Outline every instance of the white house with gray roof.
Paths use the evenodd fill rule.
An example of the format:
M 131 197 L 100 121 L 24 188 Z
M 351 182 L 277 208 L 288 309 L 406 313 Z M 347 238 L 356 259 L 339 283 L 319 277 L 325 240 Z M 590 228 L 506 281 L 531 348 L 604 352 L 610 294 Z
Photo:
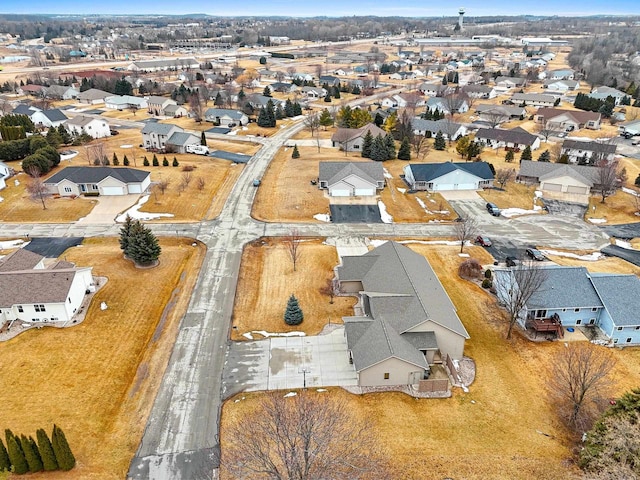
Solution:
M 318 188 L 327 190 L 329 195 L 333 197 L 364 196 L 375 196 L 378 190 L 384 189 L 385 184 L 383 163 L 370 161 L 364 162 L 341 162 L 320 162 L 319 167 Z
M 554 107 L 554 106 L 559 98 L 553 95 L 544 94 L 528 93 L 514 93 L 511 97 L 512 102 L 517 105 L 522 105 L 542 107 Z
M 112 96 L 112 93 L 107 92 L 97 89 L 89 89 L 78 94 L 78 98 L 79 102 L 89 104 L 95 104 L 104 103 L 106 97 Z
M 100 118 L 78 115 L 66 121 L 64 124 L 67 130 L 72 134 L 80 135 L 82 134 L 86 134 L 94 138 L 102 138 L 111 136 L 111 131 L 107 120 Z
M 165 123 L 151 122 L 147 122 L 141 131 L 142 135 L 143 143 L 144 148 L 149 149 L 164 150 L 168 139 L 176 132 L 183 132 L 184 130 L 180 127 L 176 125 Z
M 336 268 L 340 291 L 358 296 L 358 303 L 354 308 L 356 315 L 343 318 L 349 354 L 358 375 L 358 384 L 362 386 L 377 386 L 414 384 L 428 377 L 431 365 L 442 362 L 446 356 L 459 360 L 463 357 L 465 341 L 470 337 L 457 314 L 456 309 L 429 263 L 423 256 L 396 242 L 388 242 L 361 256 L 343 256 L 341 265 Z
M 229 109 L 210 108 L 205 111 L 205 120 L 221 126 L 227 126 L 232 123 L 238 126 L 247 125 L 249 121 L 248 116 L 241 111 Z
M 105 98 L 105 108 L 117 110 L 124 110 L 132 108 L 139 109 L 146 109 L 148 106 L 147 100 L 145 98 L 127 95 L 114 95 Z
M 132 194 L 140 194 L 146 191 L 150 185 L 150 172 L 124 167 L 92 167 L 72 166 L 65 168 L 48 178 L 43 182 L 50 192 L 62 196 L 77 196 L 88 193 L 108 196 Z
M 581 141 L 565 139 L 562 145 L 561 153 L 567 155 L 570 162 L 575 163 L 582 162 L 580 163 L 595 164 L 604 159 L 609 162 L 614 160 L 617 148 L 616 143 L 604 143 L 593 141 Z
M 190 145 L 200 145 L 201 141 L 201 138 L 193 134 L 186 132 L 180 132 L 176 131 L 168 138 L 166 142 L 165 149 L 174 153 L 186 153 L 186 147 Z
M 20 328 L 16 324 L 41 324 L 64 325 L 73 320 L 84 300 L 86 292 L 95 288 L 92 273 L 92 267 L 76 267 L 72 263 L 64 261 L 57 262 L 45 268 L 42 256 L 24 249 L 20 249 L 0 260 L 0 327 L 6 325 L 10 328 Z
M 454 122 L 448 119 L 443 119 L 435 121 L 431 120 L 427 120 L 417 117 L 412 119 L 413 134 L 418 135 L 435 137 L 439 131 L 441 132 L 445 139 L 456 139 L 465 135 L 469 132 L 465 125 Z
M 518 316 L 518 323 L 525 329 L 531 322 L 557 316 L 563 327 L 591 326 L 600 328 L 611 340 L 611 344 L 624 345 L 640 345 L 640 279 L 634 275 L 591 273 L 584 267 L 539 267 L 544 269 L 544 280 L 540 289 L 534 293 Z M 508 292 L 517 287 L 517 270 L 505 268 L 495 270 L 497 294 L 501 302 L 508 301 Z

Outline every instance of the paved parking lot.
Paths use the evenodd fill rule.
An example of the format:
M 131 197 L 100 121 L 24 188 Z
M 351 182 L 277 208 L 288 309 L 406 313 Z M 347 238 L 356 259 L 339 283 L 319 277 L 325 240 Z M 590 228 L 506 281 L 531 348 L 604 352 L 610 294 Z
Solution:
M 348 386 L 357 384 L 357 377 L 354 367 L 348 361 L 347 347 L 344 335 L 344 327 L 340 326 L 325 335 L 298 337 L 274 337 L 262 340 L 245 342 L 232 342 L 225 360 L 223 379 L 223 399 L 243 391 L 277 390 L 303 388 L 306 380 L 306 387 Z

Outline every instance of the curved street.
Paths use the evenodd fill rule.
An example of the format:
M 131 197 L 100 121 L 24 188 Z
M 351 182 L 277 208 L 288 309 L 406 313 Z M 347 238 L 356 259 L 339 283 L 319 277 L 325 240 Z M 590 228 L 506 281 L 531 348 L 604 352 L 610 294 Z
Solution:
M 304 127 L 302 119 L 267 139 L 262 148 L 245 167 L 229 196 L 220 215 L 216 220 L 196 223 L 176 223 L 148 224 L 158 236 L 184 236 L 198 239 L 207 245 L 207 253 L 186 313 L 182 320 L 170 360 L 154 404 L 140 445 L 130 467 L 129 478 L 142 479 L 216 479 L 219 462 L 219 419 L 221 407 L 222 374 L 243 247 L 248 242 L 262 236 L 285 236 L 295 229 L 304 236 L 339 237 L 454 237 L 454 226 L 450 224 L 393 224 L 265 223 L 251 219 L 251 210 L 256 190 L 251 181 L 263 176 L 272 158 L 288 139 Z M 483 233 L 494 239 L 517 244 L 535 244 L 564 249 L 598 249 L 608 243 L 608 235 L 600 229 L 575 218 L 546 215 L 534 215 L 511 219 L 496 218 L 478 210 L 478 204 L 456 201 L 454 207 L 476 217 Z M 117 236 L 120 225 L 44 224 L 2 224 L 3 237 L 69 237 Z

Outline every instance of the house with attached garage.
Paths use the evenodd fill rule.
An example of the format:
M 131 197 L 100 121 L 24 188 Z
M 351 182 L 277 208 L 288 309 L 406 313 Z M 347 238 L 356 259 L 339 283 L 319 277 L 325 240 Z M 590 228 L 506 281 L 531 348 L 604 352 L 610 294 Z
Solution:
M 189 113 L 186 108 L 180 105 L 174 104 L 176 105 L 169 105 L 165 107 L 164 112 L 165 115 L 170 117 L 177 118 L 186 117 Z
M 141 131 L 142 135 L 144 148 L 149 149 L 164 150 L 168 139 L 176 132 L 183 132 L 184 130 L 180 127 L 176 125 L 153 122 L 147 122 Z
M 205 115 L 205 120 L 221 126 L 227 126 L 230 124 L 234 124 L 238 126 L 248 125 L 249 119 L 247 115 L 240 111 L 228 109 L 211 108 L 206 110 Z
M 626 93 L 614 88 L 606 86 L 601 86 L 593 89 L 591 93 L 588 94 L 589 97 L 594 99 L 605 100 L 609 97 L 613 97 L 615 101 L 615 105 L 619 105 L 625 97 L 630 97 Z
M 65 168 L 46 179 L 43 182 L 50 192 L 62 196 L 77 196 L 88 193 L 108 196 L 132 194 L 140 194 L 146 191 L 150 185 L 150 172 L 124 167 L 90 167 L 72 166 Z
M 201 145 L 201 138 L 193 134 L 185 132 L 180 132 L 176 131 L 168 138 L 165 145 L 165 149 L 167 152 L 180 153 L 187 153 L 186 150 L 187 146 L 192 145 Z
M 341 150 L 349 152 L 354 151 L 361 151 L 364 138 L 369 131 L 374 138 L 378 136 L 386 136 L 387 132 L 386 132 L 374 124 L 370 123 L 358 129 L 342 128 L 338 128 L 331 138 L 332 144 L 333 147 L 337 147 Z
M 556 70 L 551 70 L 545 73 L 548 80 L 574 80 L 575 76 L 575 72 L 570 69 L 558 69 Z
M 461 91 L 471 98 L 480 99 L 492 99 L 497 96 L 497 92 L 494 87 L 489 86 L 485 85 L 478 85 L 470 84 L 462 87 Z
M 431 120 L 427 120 L 417 117 L 412 119 L 413 134 L 430 137 L 435 137 L 439 131 L 441 132 L 445 139 L 456 139 L 467 134 L 468 130 L 465 125 L 454 122 L 447 119 L 443 119 L 435 121 Z
M 580 87 L 580 82 L 573 80 L 545 80 L 543 84 L 543 88 L 549 91 L 556 92 L 565 93 L 569 91 L 577 91 Z
M 479 115 L 480 120 L 487 122 L 491 125 L 498 125 L 507 121 L 517 119 L 524 119 L 527 114 L 525 107 L 503 105 L 481 104 L 476 106 L 476 111 Z
M 170 98 L 158 96 L 151 96 L 147 98 L 147 103 L 148 113 L 153 115 L 160 116 L 171 116 L 166 113 L 165 109 L 171 105 L 177 105 L 177 102 Z
M 362 256 L 344 256 L 336 271 L 340 292 L 356 295 L 359 301 L 354 308 L 354 316 L 343 318 L 349 357 L 355 368 L 360 386 L 379 386 L 417 384 L 428 377 L 434 365 L 446 362 L 447 358 L 462 360 L 465 342 L 470 337 L 457 314 L 456 309 L 429 263 L 423 256 L 396 242 L 387 242 Z
M 89 105 L 104 103 L 106 98 L 114 94 L 97 89 L 90 89 L 83 92 L 80 92 L 77 97 L 80 103 L 91 104 Z
M 327 90 L 321 87 L 314 87 L 306 86 L 301 88 L 302 94 L 308 98 L 312 99 L 316 99 L 323 98 L 327 95 Z
M 552 95 L 529 93 L 516 93 L 511 96 L 511 100 L 514 104 L 519 105 L 524 105 L 542 107 L 552 107 L 556 104 L 557 98 L 556 96 Z
M 640 135 L 640 120 L 634 120 L 620 124 L 619 129 L 620 134 L 625 135 L 630 135 L 634 136 L 636 135 Z
M 424 95 L 432 97 L 440 96 L 444 96 L 453 92 L 453 88 L 452 88 L 447 85 L 443 85 L 440 83 L 422 83 L 417 89 Z
M 59 261 L 45 268 L 44 257 L 24 249 L 19 249 L 0 260 L 0 329 L 6 325 L 9 329 L 17 327 L 16 322 L 21 326 L 32 324 L 37 325 L 50 324 L 56 326 L 63 326 L 69 322 L 74 323 L 74 317 L 81 307 L 87 293 L 95 290 L 95 284 L 92 275 L 92 267 L 77 267 L 70 262 Z
M 113 95 L 115 96 L 105 97 L 105 108 L 113 109 L 122 111 L 128 109 L 144 109 L 148 108 L 148 103 L 146 99 L 139 97 L 132 96 L 128 95 Z
M 516 151 L 524 150 L 528 145 L 533 150 L 540 148 L 540 139 L 537 135 L 533 135 L 521 128 L 517 127 L 510 130 L 505 130 L 494 128 L 480 129 L 476 135 L 476 140 L 482 141 L 484 144 L 493 149 L 498 149 L 503 147 L 506 149 L 512 149 Z
M 554 108 L 539 108 L 534 117 L 535 121 L 544 125 L 548 128 L 560 131 L 572 131 L 584 128 L 595 130 L 600 130 L 601 114 L 597 112 L 591 112 L 576 110 L 570 110 Z
M 467 100 L 453 99 L 450 100 L 446 97 L 432 97 L 427 100 L 426 105 L 427 110 L 437 110 L 442 113 L 448 114 L 453 113 L 464 113 L 469 110 L 469 106 Z M 449 111 L 453 108 L 453 112 Z
M 61 110 L 57 109 L 51 109 L 49 110 L 37 110 L 33 112 L 30 116 L 31 120 L 36 126 L 45 127 L 57 127 L 69 119 Z
M 594 141 L 578 141 L 569 139 L 565 139 L 562 145 L 561 155 L 567 155 L 571 163 L 594 164 L 602 160 L 613 161 L 615 157 L 617 146 L 615 143 L 602 143 Z
M 383 189 L 385 185 L 384 171 L 382 163 L 370 161 L 364 162 L 319 162 L 318 188 L 323 189 L 328 191 L 329 196 L 334 197 L 363 196 L 375 196 L 379 190 Z
M 53 99 L 64 100 L 74 99 L 78 98 L 79 90 L 72 86 L 52 85 L 46 89 L 46 96 Z
M 90 117 L 82 115 L 79 115 L 66 121 L 64 124 L 69 133 L 79 135 L 86 134 L 94 138 L 100 138 L 109 137 L 111 134 L 109 123 L 105 120 L 100 118 Z
M 628 345 L 640 345 L 640 320 L 638 299 L 640 299 L 640 279 L 634 275 L 591 273 L 584 267 L 554 267 L 542 267 L 544 272 L 544 280 L 539 290 L 533 294 L 518 316 L 518 322 L 522 328 L 535 328 L 536 323 L 549 319 L 555 319 L 563 327 L 578 327 L 599 328 L 610 340 L 611 344 L 619 346 Z M 508 297 L 507 287 L 517 286 L 517 276 L 512 269 L 495 269 L 498 300 L 504 302 Z
M 405 182 L 413 190 L 443 191 L 460 190 L 476 190 L 493 187 L 494 176 L 487 162 L 444 162 L 440 163 L 407 164 L 403 169 Z
M 526 78 L 514 77 L 499 76 L 495 78 L 496 91 L 503 92 L 510 90 L 514 88 L 521 88 L 525 86 L 526 82 Z

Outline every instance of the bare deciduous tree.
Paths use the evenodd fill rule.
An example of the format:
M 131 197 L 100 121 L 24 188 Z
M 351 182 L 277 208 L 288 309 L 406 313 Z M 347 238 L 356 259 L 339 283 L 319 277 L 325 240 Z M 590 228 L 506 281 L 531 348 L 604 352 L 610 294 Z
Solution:
M 443 97 L 443 104 L 449 113 L 453 117 L 461 113 L 460 110 L 467 101 L 467 96 L 464 92 L 460 91 L 456 91 Z
M 553 129 L 550 122 L 545 122 L 547 123 L 542 123 L 536 124 L 535 129 L 536 132 L 544 138 L 545 142 L 547 142 L 549 137 L 555 133 L 557 131 Z
M 345 404 L 317 394 L 304 391 L 294 397 L 286 398 L 279 392 L 268 393 L 259 399 L 257 408 L 253 408 L 251 414 L 246 415 L 230 428 L 224 439 L 225 447 L 222 452 L 221 467 L 230 478 L 240 478 L 254 480 L 267 478 L 277 480 L 306 480 L 319 479 L 330 480 L 347 479 L 387 478 L 377 440 L 368 423 L 354 416 L 347 408 Z
M 567 344 L 557 355 L 554 361 L 551 378 L 548 385 L 550 395 L 556 400 L 561 418 L 572 428 L 578 431 L 584 431 L 590 428 L 592 423 L 604 408 L 604 403 L 608 389 L 614 384 L 609 375 L 615 365 L 615 360 L 607 349 L 588 343 L 576 343 Z
M 320 152 L 320 138 L 319 134 L 320 126 L 320 116 L 316 111 L 305 116 L 304 120 L 304 124 L 311 134 L 312 138 L 315 138 L 316 140 L 318 152 Z
M 608 161 L 606 160 L 601 160 L 596 164 L 597 170 L 594 181 L 594 189 L 599 192 L 601 199 L 601 203 L 605 203 L 607 197 L 611 195 L 615 192 L 620 174 L 621 169 L 617 160 Z
M 197 177 L 197 181 L 196 184 L 199 191 L 203 191 L 206 185 L 206 182 L 204 178 L 202 177 Z
M 106 154 L 105 144 L 100 141 L 99 142 L 89 146 L 86 146 L 85 148 L 88 160 L 90 165 L 100 166 L 109 165 L 109 160 Z
M 44 210 L 46 210 L 46 199 L 51 197 L 52 195 L 47 186 L 43 183 L 40 172 L 37 168 L 31 168 L 28 173 L 31 178 L 29 182 L 26 186 L 26 189 L 30 196 L 33 201 L 37 201 L 41 202 Z
M 189 103 L 190 111 L 192 116 L 196 122 L 201 122 L 204 116 L 204 110 L 206 106 L 206 102 L 203 102 L 198 92 L 192 93 L 189 97 Z
M 546 278 L 546 274 L 545 270 L 530 262 L 523 262 L 518 265 L 507 270 L 497 272 L 494 279 L 494 284 L 498 292 L 498 297 L 501 303 L 505 308 L 509 317 L 509 324 L 506 338 L 511 339 L 512 331 L 520 315 L 524 314 L 527 303 L 535 294 L 543 289 Z
M 161 193 L 163 196 L 170 183 L 168 179 L 162 179 L 156 183 L 156 187 Z
M 487 122 L 492 129 L 503 123 L 509 120 L 509 115 L 503 110 L 499 107 L 485 111 L 480 114 L 482 120 Z
M 455 224 L 455 232 L 456 238 L 460 243 L 460 253 L 464 252 L 463 251 L 464 245 L 466 241 L 472 239 L 474 235 L 476 235 L 478 227 L 477 221 L 473 218 L 462 215 Z
M 298 231 L 294 229 L 284 238 L 284 244 L 286 248 L 291 260 L 293 264 L 293 269 L 295 273 L 296 267 L 301 255 L 300 245 L 302 238 Z
M 337 282 L 335 278 L 328 278 L 325 283 L 320 289 L 320 293 L 329 297 L 330 301 L 329 303 L 331 304 L 335 303 L 333 301 L 335 294 L 338 289 Z
M 414 134 L 411 139 L 411 143 L 415 158 L 419 160 L 424 159 L 429 152 L 430 148 L 431 148 L 428 140 L 426 136 Z
M 516 175 L 515 169 L 502 168 L 497 170 L 495 176 L 494 175 L 495 182 L 499 184 L 503 189 L 506 184 L 514 179 Z

